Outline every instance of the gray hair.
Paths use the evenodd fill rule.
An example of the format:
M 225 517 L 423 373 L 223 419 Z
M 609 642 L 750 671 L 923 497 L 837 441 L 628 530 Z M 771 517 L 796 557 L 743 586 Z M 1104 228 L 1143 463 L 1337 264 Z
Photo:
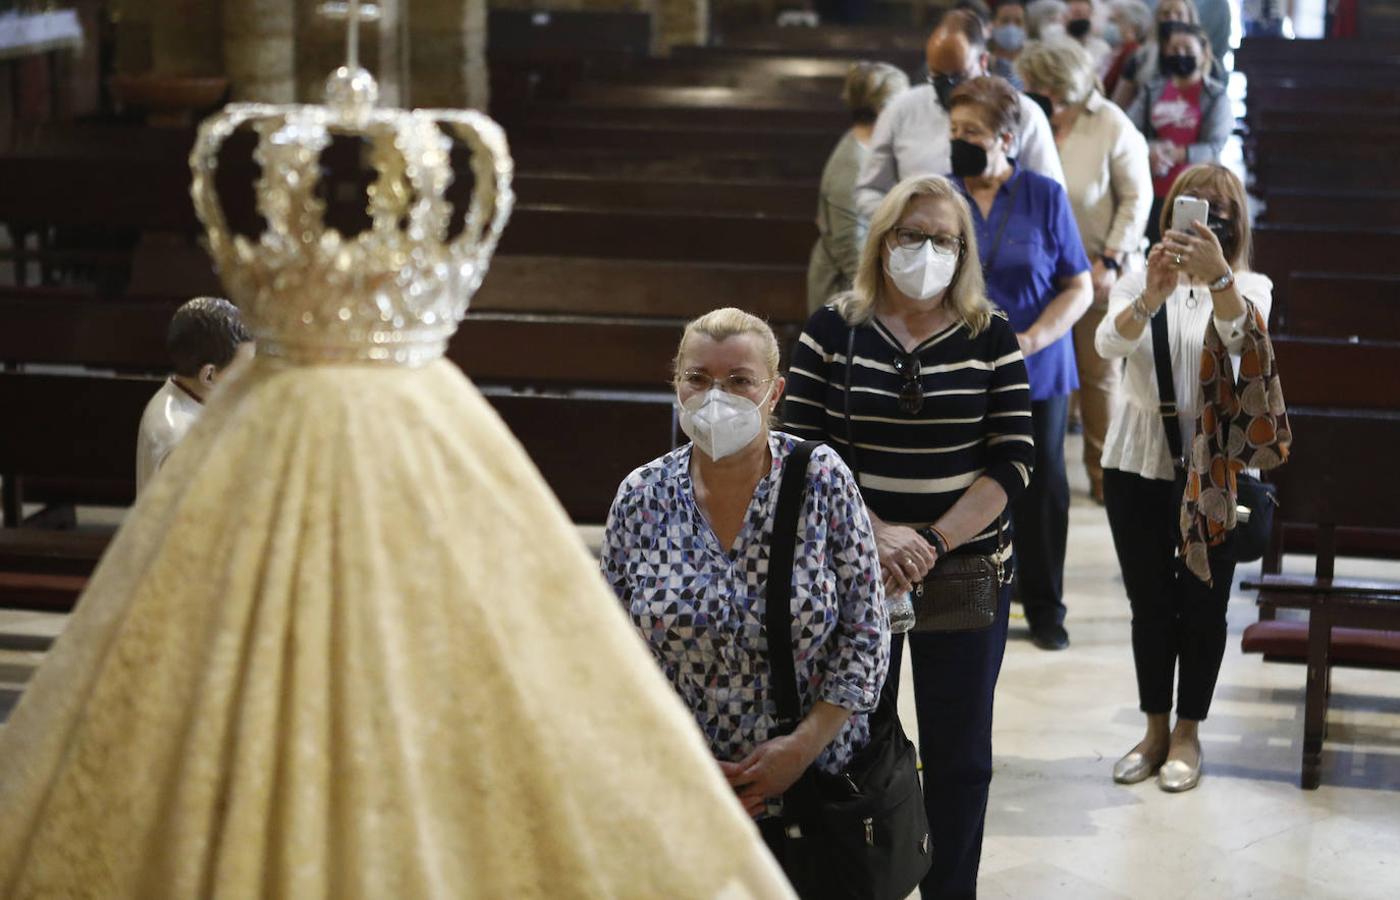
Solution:
M 886 104 L 895 96 L 909 88 L 910 84 L 908 77 L 903 71 L 887 63 L 868 61 L 857 61 L 850 66 L 843 88 L 842 98 L 856 121 L 873 123 Z
M 1077 105 L 1086 101 L 1099 84 L 1092 57 L 1078 42 L 1068 38 L 1058 37 L 1030 43 L 1016 61 L 1016 70 L 1029 89 L 1031 85 L 1070 105 Z
M 1045 25 L 1062 20 L 1067 13 L 1067 4 L 1061 0 L 1035 0 L 1026 6 L 1025 11 L 1028 35 L 1032 39 L 1040 39 Z
M 1126 23 L 1138 31 L 1137 41 L 1144 41 L 1151 35 L 1154 24 L 1153 10 L 1141 0 L 1114 0 L 1109 4 L 1110 14 L 1120 15 Z

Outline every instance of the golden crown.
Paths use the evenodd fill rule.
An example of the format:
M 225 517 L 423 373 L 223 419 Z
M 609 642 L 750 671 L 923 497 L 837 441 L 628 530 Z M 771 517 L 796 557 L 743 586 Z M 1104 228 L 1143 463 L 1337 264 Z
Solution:
M 481 282 L 514 202 L 510 184 L 513 166 L 503 130 L 487 116 L 467 110 L 403 110 L 377 107 L 378 85 L 357 60 L 358 2 L 349 3 L 349 61 L 328 78 L 325 105 L 231 104 L 202 123 L 190 156 L 193 205 L 207 232 L 210 251 L 230 297 L 240 308 L 262 354 L 299 362 L 379 361 L 417 365 L 440 357 Z M 364 164 L 373 177 L 366 191 L 366 227 L 350 237 L 327 224 L 321 159 L 333 139 L 344 136 L 365 142 Z M 220 153 L 232 134 L 250 127 L 258 139 L 252 158 L 262 169 L 254 185 L 257 210 L 267 226 L 253 237 L 232 233 L 215 186 Z M 460 231 L 453 235 L 454 208 L 446 193 L 456 177 L 451 150 L 458 141 L 470 150 L 471 200 Z

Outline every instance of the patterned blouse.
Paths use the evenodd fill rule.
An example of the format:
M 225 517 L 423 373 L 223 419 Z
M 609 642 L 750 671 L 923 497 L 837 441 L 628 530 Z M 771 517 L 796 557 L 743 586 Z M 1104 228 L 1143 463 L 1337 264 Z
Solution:
M 784 462 L 798 441 L 789 435 L 773 431 L 769 439 L 773 460 L 771 472 L 759 482 L 734 547 L 723 549 L 696 502 L 690 472 L 691 450 L 689 443 L 634 471 L 621 485 L 607 520 L 602 553 L 602 570 L 680 696 L 692 710 L 717 759 L 737 762 L 775 734 L 778 713 L 772 695 L 764 629 L 766 577 L 773 521 Z M 794 562 L 792 608 L 800 702 L 804 715 L 820 699 L 855 712 L 815 762 L 824 772 L 839 773 L 869 738 L 868 712 L 875 708 L 888 668 L 890 636 L 876 547 L 870 522 L 851 474 L 834 450 L 818 447 L 810 462 Z

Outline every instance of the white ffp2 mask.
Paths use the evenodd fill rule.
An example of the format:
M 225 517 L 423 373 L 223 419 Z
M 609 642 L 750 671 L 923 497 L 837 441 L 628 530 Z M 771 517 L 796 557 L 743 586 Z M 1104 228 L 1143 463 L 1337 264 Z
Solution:
M 762 430 L 763 412 L 760 405 L 746 398 L 728 393 L 716 386 L 705 393 L 693 396 L 683 403 L 678 403 L 680 427 L 696 446 L 714 461 L 738 452 L 754 440 Z
M 935 250 L 931 241 L 925 241 L 918 249 L 907 249 L 899 246 L 891 249 L 886 267 L 887 272 L 901 292 L 911 299 L 924 302 L 931 300 L 945 290 L 951 282 L 956 271 L 958 255 L 940 253 Z

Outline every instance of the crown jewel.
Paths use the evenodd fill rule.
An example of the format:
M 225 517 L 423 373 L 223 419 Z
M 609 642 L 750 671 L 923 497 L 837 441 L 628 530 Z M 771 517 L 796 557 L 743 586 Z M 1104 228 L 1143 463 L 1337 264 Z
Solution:
M 440 357 L 481 282 L 514 200 L 510 185 L 513 166 L 502 129 L 485 115 L 465 110 L 402 110 L 377 107 L 378 83 L 357 61 L 358 2 L 349 3 L 349 61 L 328 78 L 325 105 L 231 104 L 201 124 L 191 155 L 192 197 L 224 284 L 259 343 L 259 353 L 302 362 L 381 361 L 415 365 Z M 359 139 L 371 180 L 366 190 L 366 227 L 350 236 L 327 223 L 321 157 L 337 138 Z M 220 152 L 232 135 L 250 127 L 258 139 L 252 158 L 262 170 L 255 183 L 256 209 L 267 225 L 256 237 L 232 233 L 215 186 Z M 454 207 L 446 193 L 457 177 L 450 153 L 457 142 L 470 150 L 471 201 L 459 232 L 454 233 Z

